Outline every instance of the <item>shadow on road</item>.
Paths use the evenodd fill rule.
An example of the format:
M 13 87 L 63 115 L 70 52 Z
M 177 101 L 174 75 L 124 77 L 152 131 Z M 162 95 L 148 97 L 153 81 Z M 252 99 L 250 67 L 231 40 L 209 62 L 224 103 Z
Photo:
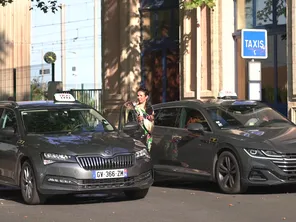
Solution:
M 208 182 L 176 182 L 166 183 L 160 182 L 162 183 L 156 183 L 152 186 L 166 188 L 164 187 L 175 189 L 184 189 L 191 190 L 209 192 L 214 193 L 218 193 L 222 194 L 217 184 L 216 183 Z M 296 193 L 296 186 L 294 185 L 283 185 L 279 186 L 268 186 L 254 187 L 250 187 L 244 195 L 255 195 L 276 194 Z
M 110 193 L 106 194 L 106 193 L 101 194 L 95 193 L 97 194 L 89 194 L 67 195 L 61 195 L 49 197 L 45 204 L 43 205 L 67 205 L 88 204 L 100 203 L 113 202 L 118 202 L 129 201 L 129 199 L 122 193 Z M 18 189 L 8 187 L 0 186 L 0 201 L 8 200 L 9 201 L 13 201 L 17 203 L 25 204 L 23 201 L 21 194 L 21 191 Z
M 52 196 L 46 201 L 45 205 L 66 205 L 89 204 L 94 204 L 112 202 L 120 202 L 131 201 L 122 193 L 104 193 L 98 194 L 88 194 L 70 195 L 66 195 Z M 177 182 L 165 183 L 155 183 L 152 187 L 158 187 L 176 189 L 183 189 L 195 191 L 199 191 L 213 193 L 217 193 L 221 194 L 217 184 L 209 182 Z M 279 194 L 296 193 L 296 186 L 290 185 L 286 185 L 284 186 L 255 187 L 250 187 L 245 195 L 258 195 Z M 4 200 L 13 201 L 19 203 L 24 204 L 21 195 L 21 191 L 18 189 L 11 188 L 0 186 L 0 201 L 6 201 Z
M 122 193 L 116 193 L 112 194 L 89 194 L 69 195 L 62 195 L 50 197 L 46 202 L 45 205 L 67 205 L 88 204 L 94 204 L 112 202 L 118 202 L 131 201 Z

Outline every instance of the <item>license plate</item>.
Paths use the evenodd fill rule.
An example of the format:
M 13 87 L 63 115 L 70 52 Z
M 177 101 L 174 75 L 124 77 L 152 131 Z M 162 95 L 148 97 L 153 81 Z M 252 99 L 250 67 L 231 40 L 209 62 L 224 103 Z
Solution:
M 116 169 L 112 170 L 103 170 L 93 171 L 92 174 L 93 179 L 100 179 L 117 178 L 122 178 L 127 177 L 127 169 Z

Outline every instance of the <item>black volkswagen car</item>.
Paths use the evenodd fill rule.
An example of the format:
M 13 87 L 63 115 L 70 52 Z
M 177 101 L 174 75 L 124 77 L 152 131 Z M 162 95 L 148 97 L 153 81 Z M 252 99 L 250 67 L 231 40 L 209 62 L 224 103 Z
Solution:
M 223 192 L 232 194 L 245 192 L 249 186 L 257 186 L 276 185 L 292 183 L 296 184 L 296 128 L 293 123 L 271 108 L 259 102 L 254 101 L 226 100 L 217 99 L 204 102 L 197 100 L 191 100 L 171 102 L 154 105 L 155 117 L 155 124 L 153 132 L 153 142 L 151 150 L 151 157 L 154 165 L 155 181 L 182 180 L 202 180 L 215 181 Z M 121 109 L 120 127 L 127 125 L 132 125 L 136 117 L 132 110 Z M 131 137 L 140 138 L 135 126 L 134 130 L 126 131 Z
M 0 184 L 20 187 L 24 201 L 28 204 L 38 204 L 45 201 L 48 196 L 60 194 L 87 193 L 102 191 L 123 191 L 131 199 L 144 198 L 153 182 L 152 165 L 149 154 L 142 143 L 119 131 L 98 112 L 94 109 L 84 104 L 77 102 L 71 94 L 57 93 L 54 101 L 36 101 L 22 102 L 4 101 L 0 102 Z

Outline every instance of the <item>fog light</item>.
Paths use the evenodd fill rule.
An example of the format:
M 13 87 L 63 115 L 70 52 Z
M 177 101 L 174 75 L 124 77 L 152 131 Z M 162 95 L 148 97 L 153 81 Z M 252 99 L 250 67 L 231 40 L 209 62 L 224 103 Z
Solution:
M 48 160 L 44 159 L 43 161 L 44 165 L 48 165 L 54 163 L 56 161 L 50 160 Z
M 57 183 L 68 184 L 74 184 L 74 182 L 70 180 L 64 179 L 62 179 L 54 178 L 51 177 L 46 180 L 49 182 Z
M 265 181 L 268 179 L 259 171 L 253 170 L 249 175 L 249 180 L 256 181 Z

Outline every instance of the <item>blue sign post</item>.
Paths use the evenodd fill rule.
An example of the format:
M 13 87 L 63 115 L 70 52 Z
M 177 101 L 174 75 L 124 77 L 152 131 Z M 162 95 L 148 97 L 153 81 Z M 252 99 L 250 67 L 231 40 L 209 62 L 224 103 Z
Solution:
M 249 59 L 267 59 L 268 55 L 267 31 L 263 29 L 242 29 L 241 36 L 242 36 L 241 41 L 241 54 L 242 58 Z

